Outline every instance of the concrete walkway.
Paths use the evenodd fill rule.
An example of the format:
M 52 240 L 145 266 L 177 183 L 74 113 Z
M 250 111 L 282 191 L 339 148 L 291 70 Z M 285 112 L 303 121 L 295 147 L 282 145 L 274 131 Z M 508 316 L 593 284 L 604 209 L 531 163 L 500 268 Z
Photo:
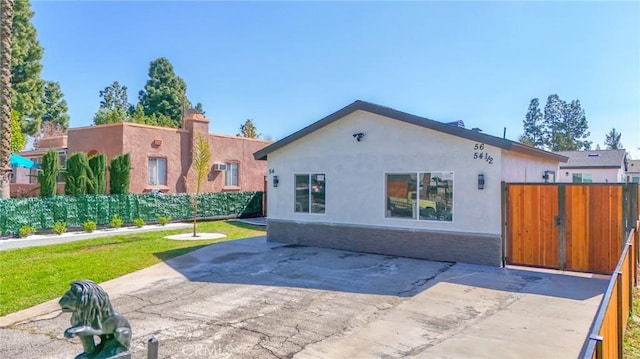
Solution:
M 430 358 L 577 358 L 607 283 L 604 279 L 428 261 L 317 248 L 267 243 L 263 236 L 249 239 L 219 243 L 102 284 L 109 294 L 116 309 L 128 317 L 133 326 L 133 358 L 146 358 L 145 342 L 153 335 L 160 340 L 160 358 L 395 358 L 409 357 Z M 79 341 L 64 339 L 62 334 L 69 324 L 69 314 L 61 314 L 55 300 L 0 319 L 0 358 L 70 358 L 81 351 Z

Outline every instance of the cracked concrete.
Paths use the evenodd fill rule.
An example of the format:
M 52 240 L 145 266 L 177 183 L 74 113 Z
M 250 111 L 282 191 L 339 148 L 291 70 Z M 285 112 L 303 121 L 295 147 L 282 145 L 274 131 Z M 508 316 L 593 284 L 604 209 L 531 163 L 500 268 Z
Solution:
M 146 358 L 146 341 L 153 336 L 160 340 L 160 358 L 395 358 L 410 357 L 433 358 L 506 358 L 577 357 L 606 284 L 603 279 L 419 260 L 300 246 L 289 246 L 266 242 L 263 236 L 213 245 L 126 276 L 101 284 L 111 297 L 114 307 L 129 319 L 133 327 L 132 358 Z M 0 319 L 0 358 L 72 358 L 81 348 L 79 341 L 65 339 L 62 334 L 69 324 L 69 314 L 61 314 L 55 300 Z

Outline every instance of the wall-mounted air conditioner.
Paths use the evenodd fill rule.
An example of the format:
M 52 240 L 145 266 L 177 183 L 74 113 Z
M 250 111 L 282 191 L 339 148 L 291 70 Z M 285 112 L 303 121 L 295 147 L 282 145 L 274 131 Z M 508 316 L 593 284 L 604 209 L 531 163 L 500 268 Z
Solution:
M 213 165 L 213 170 L 216 171 L 226 171 L 227 169 L 227 164 L 225 163 L 217 163 Z

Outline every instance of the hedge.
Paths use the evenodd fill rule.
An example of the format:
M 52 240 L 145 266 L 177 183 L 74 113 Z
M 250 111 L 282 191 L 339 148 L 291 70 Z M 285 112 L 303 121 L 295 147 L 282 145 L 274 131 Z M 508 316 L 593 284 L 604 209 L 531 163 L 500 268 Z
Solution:
M 113 215 L 119 215 L 125 223 L 132 223 L 135 218 L 141 218 L 148 222 L 154 222 L 161 216 L 168 216 L 175 220 L 186 220 L 194 218 L 190 195 L 185 193 L 178 194 L 143 194 L 56 196 L 49 198 L 29 198 L 0 200 L 0 235 L 16 235 L 21 226 L 26 224 L 38 229 L 52 229 L 55 222 L 62 221 L 66 223 L 68 227 L 81 227 L 84 222 L 90 220 L 94 221 L 99 225 L 107 225 Z M 262 202 L 263 192 L 221 192 L 217 193 L 199 193 L 198 218 L 214 218 L 256 216 L 262 214 Z

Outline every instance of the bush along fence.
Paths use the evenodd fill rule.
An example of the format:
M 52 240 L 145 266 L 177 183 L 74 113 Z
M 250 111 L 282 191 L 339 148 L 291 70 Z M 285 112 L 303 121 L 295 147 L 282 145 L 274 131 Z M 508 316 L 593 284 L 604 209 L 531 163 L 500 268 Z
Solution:
M 0 199 L 0 235 L 16 235 L 22 225 L 29 225 L 37 229 L 52 229 L 55 222 L 65 222 L 68 227 L 81 227 L 84 222 L 93 221 L 100 225 L 107 225 L 113 216 L 117 215 L 126 223 L 132 223 L 134 219 L 141 218 L 148 222 L 157 221 L 160 216 L 170 217 L 174 220 L 189 220 L 193 218 L 193 208 L 190 194 L 183 193 L 165 195 L 143 194 L 58 196 L 48 198 Z M 199 193 L 197 218 L 224 218 L 257 216 L 262 214 L 262 204 L 263 192 L 220 192 L 216 193 Z

